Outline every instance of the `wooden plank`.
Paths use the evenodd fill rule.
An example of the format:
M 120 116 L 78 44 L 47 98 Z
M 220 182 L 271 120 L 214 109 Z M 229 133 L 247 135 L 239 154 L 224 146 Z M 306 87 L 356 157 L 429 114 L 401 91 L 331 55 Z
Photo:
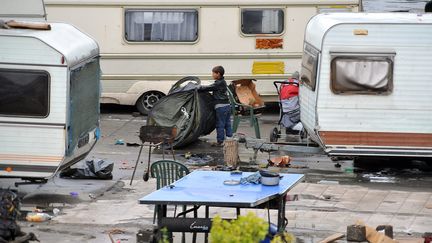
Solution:
M 332 235 L 319 242 L 320 243 L 328 243 L 333 242 L 344 237 L 345 235 L 341 233 L 336 233 Z
M 37 23 L 23 22 L 19 22 L 12 20 L 5 23 L 10 27 L 13 28 L 32 29 L 41 30 L 51 30 L 51 28 L 50 24 L 46 23 Z

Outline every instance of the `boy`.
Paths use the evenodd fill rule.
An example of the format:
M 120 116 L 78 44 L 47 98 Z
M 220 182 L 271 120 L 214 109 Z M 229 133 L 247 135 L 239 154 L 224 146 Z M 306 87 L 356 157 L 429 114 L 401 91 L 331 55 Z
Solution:
M 215 101 L 215 105 L 214 106 L 216 113 L 217 146 L 222 146 L 225 139 L 225 134 L 227 138 L 228 137 L 232 137 L 231 121 L 230 120 L 231 112 L 230 103 L 227 94 L 227 84 L 224 78 L 224 74 L 225 72 L 223 66 L 217 66 L 212 69 L 212 76 L 214 80 L 215 80 L 213 84 L 206 86 L 202 86 L 198 89 L 201 91 L 213 91 L 213 97 Z

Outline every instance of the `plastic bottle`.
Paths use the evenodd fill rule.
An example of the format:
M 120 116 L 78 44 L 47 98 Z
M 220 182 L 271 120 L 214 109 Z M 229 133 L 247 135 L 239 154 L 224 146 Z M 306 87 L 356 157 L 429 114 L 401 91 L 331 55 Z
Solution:
M 51 219 L 53 217 L 46 213 L 31 212 L 27 214 L 26 219 L 27 221 L 32 222 L 43 222 Z

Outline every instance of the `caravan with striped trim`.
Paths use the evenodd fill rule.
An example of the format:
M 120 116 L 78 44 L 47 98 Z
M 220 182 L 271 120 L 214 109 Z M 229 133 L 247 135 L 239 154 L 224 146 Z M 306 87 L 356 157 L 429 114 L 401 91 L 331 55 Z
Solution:
M 136 106 L 140 112 L 147 113 L 158 99 L 167 93 L 175 81 L 185 76 L 196 76 L 205 82 L 211 81 L 211 68 L 217 65 L 225 66 L 227 80 L 248 79 L 257 79 L 257 89 L 265 101 L 277 101 L 277 95 L 272 81 L 288 79 L 294 71 L 298 71 L 300 67 L 304 29 L 309 19 L 318 13 L 339 11 L 350 12 L 358 12 L 361 0 L 189 0 L 45 0 L 49 20 L 71 23 L 95 37 L 101 47 L 102 88 L 103 92 L 101 102 Z
M 321 145 L 330 156 L 385 156 L 432 157 L 432 73 L 430 69 L 432 61 L 432 14 L 392 13 L 334 13 L 318 15 L 311 19 L 306 28 L 301 77 L 300 97 L 301 121 L 312 139 Z
M 56 171 L 69 166 L 85 157 L 93 147 L 99 136 L 99 110 L 100 82 L 99 49 L 97 44 L 94 40 L 71 25 L 59 23 L 46 23 L 43 2 L 23 0 L 3 0 L 0 12 L 0 19 L 6 22 L 12 20 L 32 23 L 36 21 L 43 24 L 49 24 L 50 30 L 22 29 L 10 29 L 0 28 L 0 177 L 35 178 L 48 178 L 54 175 Z

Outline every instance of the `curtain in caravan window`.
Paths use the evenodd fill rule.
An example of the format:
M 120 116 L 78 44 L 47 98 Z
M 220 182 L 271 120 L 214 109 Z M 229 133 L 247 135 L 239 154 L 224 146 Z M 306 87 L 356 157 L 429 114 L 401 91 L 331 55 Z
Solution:
M 129 41 L 194 41 L 197 39 L 198 26 L 197 11 L 193 10 L 171 11 L 141 10 L 126 11 L 126 39 Z
M 392 57 L 353 56 L 340 56 L 332 59 L 331 66 L 331 87 L 334 93 L 386 93 L 391 92 L 393 79 L 393 64 Z
M 245 34 L 279 34 L 283 32 L 284 24 L 284 13 L 282 9 L 242 9 L 242 32 Z

